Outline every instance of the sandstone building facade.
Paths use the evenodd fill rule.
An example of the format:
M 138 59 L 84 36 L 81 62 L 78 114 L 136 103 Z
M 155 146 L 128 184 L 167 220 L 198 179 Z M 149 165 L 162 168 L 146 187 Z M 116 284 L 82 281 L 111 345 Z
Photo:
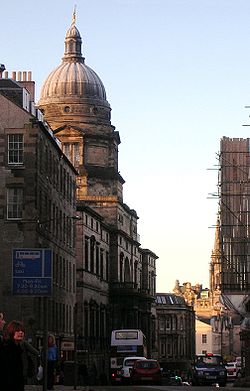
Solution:
M 183 297 L 170 293 L 156 293 L 156 308 L 157 330 L 157 342 L 158 358 L 164 371 L 168 371 L 173 372 L 178 371 L 179 373 L 184 372 L 187 374 L 190 369 L 195 353 L 195 313 L 192 306 L 188 305 L 185 301 Z
M 85 342 L 82 358 L 102 369 L 107 364 L 106 357 L 100 354 L 100 343 L 106 353 L 109 347 L 111 330 L 117 328 L 141 328 L 148 339 L 148 352 L 155 352 L 154 337 L 155 317 L 152 311 L 154 303 L 157 256 L 152 251 L 141 248 L 137 228 L 138 217 L 136 211 L 128 207 L 123 200 L 123 187 L 124 181 L 118 169 L 118 147 L 120 143 L 119 133 L 111 123 L 111 107 L 107 100 L 105 89 L 99 76 L 86 64 L 81 52 L 82 41 L 74 19 L 66 34 L 64 55 L 61 64 L 51 72 L 43 85 L 38 105 L 47 121 L 60 141 L 64 152 L 78 171 L 77 184 L 77 210 L 81 217 L 77 224 L 77 334 L 80 342 Z
M 53 253 L 53 271 L 52 294 L 48 301 L 49 327 L 57 335 L 62 334 L 65 342 L 69 341 L 73 332 L 73 312 L 75 301 L 76 264 L 75 251 L 74 218 L 76 214 L 75 191 L 77 173 L 72 164 L 62 152 L 59 141 L 55 138 L 50 128 L 43 122 L 40 113 L 35 109 L 33 100 L 34 84 L 30 75 L 22 74 L 19 81 L 7 77 L 0 80 L 0 137 L 1 141 L 0 164 L 1 175 L 0 180 L 1 197 L 0 206 L 1 229 L 0 240 L 1 255 L 0 270 L 0 303 L 1 311 L 5 314 L 6 320 L 19 319 L 25 323 L 27 337 L 37 348 L 41 346 L 43 336 L 45 303 L 43 297 L 33 296 L 31 290 L 27 294 L 13 295 L 12 285 L 13 281 L 12 263 L 13 259 L 13 249 L 51 249 Z M 20 267 L 24 264 L 20 257 Z
M 5 224 L 8 203 L 4 189 L 13 181 L 25 192 L 25 202 L 19 205 L 23 217 L 12 223 L 14 240 L 7 243 L 3 254 L 8 262 L 8 277 L 1 274 L 3 288 L 0 302 L 7 321 L 13 317 L 8 305 L 16 300 L 25 303 L 15 314 L 32 328 L 33 338 L 39 346 L 42 340 L 41 332 L 45 316 L 42 298 L 14 298 L 11 294 L 10 285 L 11 261 L 10 254 L 20 230 L 27 229 L 27 235 L 17 243 L 20 248 L 49 247 L 53 252 L 53 293 L 49 301 L 49 331 L 55 334 L 62 355 L 68 360 L 77 352 L 79 360 L 84 361 L 90 369 L 96 368 L 98 373 L 107 373 L 109 365 L 108 358 L 111 330 L 117 328 L 141 328 L 147 337 L 149 354 L 156 356 L 156 344 L 155 331 L 156 323 L 155 296 L 157 255 L 149 249 L 141 248 L 137 227 L 138 217 L 136 211 L 123 202 L 123 179 L 118 168 L 118 147 L 120 143 L 119 133 L 111 123 L 110 114 L 111 110 L 103 84 L 98 75 L 86 64 L 81 52 L 81 37 L 74 20 L 66 34 L 64 56 L 60 65 L 49 75 L 42 88 L 37 111 L 28 112 L 15 105 L 15 119 L 9 116 L 10 111 L 6 111 L 4 119 L 7 125 L 1 124 L 3 157 L 6 150 L 6 134 L 14 127 L 18 133 L 25 133 L 24 152 L 27 159 L 22 168 L 11 167 L 2 156 L 2 218 Z M 26 80 L 26 76 L 10 79 L 7 74 L 0 81 L 4 85 L 7 81 L 15 84 L 16 88 L 27 91 L 34 96 L 34 83 Z M 5 97 L 2 90 L 1 105 L 14 105 L 12 100 Z M 30 311 L 25 316 L 23 311 Z M 5 266 L 1 263 L 2 272 Z M 77 215 L 77 221 L 72 218 Z

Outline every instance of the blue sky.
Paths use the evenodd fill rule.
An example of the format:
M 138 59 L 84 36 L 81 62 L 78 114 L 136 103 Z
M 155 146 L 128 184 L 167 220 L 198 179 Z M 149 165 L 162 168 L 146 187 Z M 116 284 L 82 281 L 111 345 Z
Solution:
M 157 292 L 171 292 L 177 278 L 180 282 L 203 283 L 204 287 L 208 286 L 208 269 L 214 241 L 214 228 L 219 201 L 210 199 L 208 195 L 217 190 L 217 154 L 221 137 L 249 137 L 249 128 L 241 125 L 250 123 L 249 116 L 250 110 L 244 107 L 250 104 L 250 0 L 74 0 L 45 0 L 41 2 L 10 0 L 1 4 L 0 23 L 1 27 L 0 42 L 1 61 L 9 72 L 31 70 L 36 83 L 37 99 L 42 84 L 51 70 L 60 64 L 63 55 L 65 33 L 70 25 L 74 4 L 77 8 L 77 26 L 83 39 L 83 52 L 87 65 L 94 69 L 103 81 L 112 110 L 112 123 L 120 133 L 121 143 L 119 150 L 119 169 L 126 182 L 124 186 L 124 202 L 137 211 L 139 218 L 139 230 L 142 246 L 151 249 L 160 257 L 157 263 Z

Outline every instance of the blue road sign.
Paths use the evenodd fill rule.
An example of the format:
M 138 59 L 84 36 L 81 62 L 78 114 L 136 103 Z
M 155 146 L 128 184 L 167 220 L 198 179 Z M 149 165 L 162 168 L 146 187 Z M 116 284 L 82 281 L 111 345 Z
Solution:
M 37 249 L 22 248 L 18 249 L 13 249 L 12 259 L 13 265 L 13 295 L 44 296 L 50 296 L 52 293 L 52 250 L 48 249 Z

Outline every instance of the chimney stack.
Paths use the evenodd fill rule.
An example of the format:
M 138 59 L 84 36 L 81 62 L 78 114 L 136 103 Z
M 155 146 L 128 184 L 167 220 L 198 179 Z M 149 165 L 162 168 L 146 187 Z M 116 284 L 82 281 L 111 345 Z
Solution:
M 2 78 L 2 75 L 5 69 L 6 69 L 4 64 L 0 64 L 0 78 Z

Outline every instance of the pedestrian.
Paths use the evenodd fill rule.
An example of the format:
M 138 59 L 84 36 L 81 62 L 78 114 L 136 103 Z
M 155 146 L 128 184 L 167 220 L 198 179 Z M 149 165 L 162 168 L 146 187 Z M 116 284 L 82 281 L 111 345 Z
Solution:
M 3 333 L 4 327 L 6 323 L 4 319 L 4 317 L 3 313 L 0 312 L 0 336 L 1 340 L 3 337 Z
M 5 330 L 3 339 L 0 342 L 0 368 L 1 390 L 8 391 L 24 391 L 24 386 L 25 382 L 23 370 L 23 360 L 22 358 L 23 350 L 21 345 L 24 339 L 24 328 L 21 322 L 13 320 L 7 326 Z
M 34 384 L 38 372 L 39 360 L 39 351 L 32 346 L 28 341 L 24 340 L 21 343 L 22 352 L 23 372 L 24 376 L 25 384 Z
M 95 362 L 93 362 L 90 368 L 89 373 L 89 385 L 96 385 L 97 375 L 97 370 Z
M 79 384 L 82 385 L 88 385 L 88 370 L 86 364 L 82 361 L 80 361 L 78 368 L 78 374 Z
M 47 364 L 48 362 L 47 371 L 47 389 L 49 390 L 53 390 L 54 388 L 55 371 L 56 365 L 58 358 L 58 350 L 56 345 L 55 336 L 51 334 L 48 337 L 48 345 Z

